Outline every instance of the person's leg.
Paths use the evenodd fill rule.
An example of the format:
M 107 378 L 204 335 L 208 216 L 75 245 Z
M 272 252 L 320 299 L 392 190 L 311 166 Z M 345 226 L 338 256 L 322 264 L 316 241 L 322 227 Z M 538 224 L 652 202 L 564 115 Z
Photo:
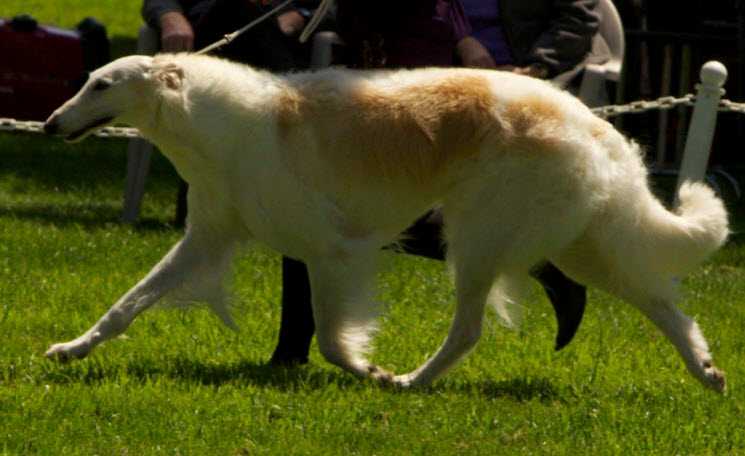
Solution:
M 281 322 L 278 342 L 270 362 L 274 364 L 307 364 L 310 345 L 315 329 L 311 305 L 311 294 L 307 268 L 302 262 L 285 257 L 282 257 L 282 307 Z

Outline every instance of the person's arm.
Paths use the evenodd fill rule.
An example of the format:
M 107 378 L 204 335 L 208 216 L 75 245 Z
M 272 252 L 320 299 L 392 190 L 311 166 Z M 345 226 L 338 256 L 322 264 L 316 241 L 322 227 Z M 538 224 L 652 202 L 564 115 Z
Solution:
M 475 38 L 472 36 L 466 36 L 458 41 L 455 48 L 455 53 L 463 66 L 473 68 L 496 69 L 497 65 L 487 49 Z
M 542 72 L 539 76 L 544 78 L 551 77 L 568 70 L 580 63 L 591 49 L 593 36 L 598 32 L 599 22 L 599 17 L 595 10 L 597 0 L 556 0 L 553 5 L 552 12 L 552 18 L 548 27 L 543 33 L 538 36 L 526 58 L 528 64 L 526 71 Z
M 454 0 L 452 9 L 453 13 L 453 17 L 452 21 L 454 26 L 456 37 L 455 55 L 462 66 L 473 68 L 496 69 L 497 66 L 492 56 L 483 44 L 471 35 L 472 31 L 465 10 L 459 0 Z
M 194 31 L 192 26 L 186 18 L 182 6 L 178 1 L 172 0 L 145 0 L 142 9 L 142 15 L 146 22 L 160 30 L 161 38 L 161 49 L 165 52 L 185 52 L 193 50 L 194 42 Z
M 303 29 L 313 13 L 320 3 L 320 0 L 309 0 L 303 1 L 299 0 L 293 2 L 286 6 L 276 13 L 276 19 L 279 27 L 283 34 L 290 36 L 300 33 Z M 283 0 L 262 0 L 263 4 L 267 5 L 267 8 L 273 8 L 281 4 Z M 255 3 L 258 0 L 250 0 Z
M 156 28 L 160 28 L 160 19 L 165 13 L 172 12 L 178 12 L 184 14 L 183 6 L 176 0 L 144 0 L 141 12 L 142 17 L 146 23 L 152 27 Z
M 163 52 L 187 52 L 193 50 L 194 42 L 194 29 L 184 15 L 178 12 L 167 12 L 160 17 L 161 43 Z
M 281 30 L 285 35 L 290 36 L 300 33 L 309 21 L 315 14 L 321 3 L 321 0 L 295 0 L 277 13 L 277 21 Z M 325 13 L 321 22 L 314 30 L 326 30 L 334 28 L 334 18 L 335 6 L 333 4 Z M 270 7 L 273 7 L 281 3 L 281 0 L 271 0 Z
M 288 36 L 291 36 L 301 32 L 306 23 L 306 19 L 299 10 L 294 9 L 277 14 L 277 22 L 282 33 Z

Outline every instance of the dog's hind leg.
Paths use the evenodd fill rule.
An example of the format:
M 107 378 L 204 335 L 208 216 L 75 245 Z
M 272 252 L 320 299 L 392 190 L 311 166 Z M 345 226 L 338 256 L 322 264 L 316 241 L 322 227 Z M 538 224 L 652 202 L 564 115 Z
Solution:
M 455 314 L 445 341 L 435 354 L 420 367 L 414 371 L 408 374 L 396 376 L 393 382 L 404 387 L 417 387 L 426 385 L 452 367 L 474 347 L 480 338 L 487 299 L 493 281 L 493 277 L 482 272 L 461 268 L 456 270 L 455 286 L 456 290 L 456 305 Z
M 375 273 L 377 249 L 361 254 L 340 254 L 331 259 L 327 257 L 307 260 L 307 265 L 310 279 L 313 314 L 316 326 L 316 335 L 319 348 L 326 360 L 344 369 L 361 378 L 371 378 L 384 383 L 392 381 L 393 375 L 368 361 L 363 354 L 369 349 L 370 334 L 376 327 L 377 306 L 371 295 L 371 281 Z
M 229 249 L 223 249 L 213 244 L 208 245 L 192 236 L 187 234 L 145 277 L 114 304 L 98 322 L 81 336 L 72 341 L 53 345 L 46 353 L 47 358 L 62 361 L 85 357 L 99 344 L 124 332 L 139 314 L 150 307 L 163 296 L 170 292 L 199 284 L 206 277 L 211 277 L 218 268 L 222 267 L 227 258 Z
M 654 278 L 654 273 L 649 270 L 620 270 L 617 262 L 615 268 L 609 265 L 614 263 L 606 258 L 602 250 L 598 249 L 591 243 L 580 243 L 573 248 L 571 253 L 557 258 L 557 263 L 567 275 L 578 281 L 613 294 L 635 306 L 660 329 L 676 348 L 685 362 L 689 372 L 705 386 L 718 391 L 724 390 L 726 383 L 724 375 L 712 365 L 708 346 L 697 323 L 678 308 L 674 303 L 679 300 L 676 281 L 670 279 Z
M 452 215 L 445 222 L 446 232 L 449 242 L 449 260 L 453 263 L 455 274 L 456 308 L 447 337 L 435 354 L 420 367 L 409 374 L 397 376 L 394 380 L 399 386 L 410 387 L 424 386 L 451 368 L 476 345 L 481 335 L 485 309 L 496 282 L 498 291 L 502 290 L 501 285 L 527 279 L 528 268 L 534 263 L 531 253 L 520 248 L 529 244 L 516 242 L 516 233 L 520 231 L 504 225 L 496 225 L 490 215 L 491 209 L 477 209 L 467 214 L 459 214 L 452 216 L 453 211 L 444 213 Z M 511 264 L 504 264 L 507 258 Z
M 660 297 L 634 299 L 632 303 L 663 332 L 670 341 L 674 344 L 685 363 L 690 373 L 701 382 L 704 386 L 720 392 L 726 388 L 726 382 L 724 374 L 711 364 L 712 359 L 708 345 L 697 323 L 683 312 L 674 304 L 674 300 Z

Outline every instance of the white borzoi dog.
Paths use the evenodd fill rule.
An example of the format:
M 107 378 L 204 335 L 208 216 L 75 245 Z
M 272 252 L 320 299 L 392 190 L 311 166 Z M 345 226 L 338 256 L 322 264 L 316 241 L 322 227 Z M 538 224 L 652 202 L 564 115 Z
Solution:
M 504 72 L 463 69 L 365 72 L 334 70 L 278 76 L 211 57 L 189 55 L 129 56 L 95 71 L 80 92 L 51 115 L 44 130 L 70 140 L 80 140 L 99 127 L 116 122 L 132 125 L 159 148 L 190 185 L 186 236 L 85 334 L 70 342 L 52 345 L 46 357 L 64 360 L 83 357 L 102 342 L 125 331 L 137 315 L 163 297 L 186 290 L 207 301 L 225 323 L 231 321 L 219 291 L 235 247 L 244 241 L 259 240 L 291 257 L 302 259 L 309 268 L 318 344 L 324 358 L 356 375 L 405 386 L 424 386 L 451 367 L 478 342 L 487 302 L 501 304 L 504 284 L 523 280 L 533 265 L 548 259 L 577 282 L 603 289 L 630 302 L 657 325 L 677 348 L 691 373 L 706 386 L 721 391 L 725 386 L 724 375 L 712 365 L 709 349 L 697 324 L 678 309 L 677 277 L 692 270 L 725 242 L 729 228 L 723 203 L 703 184 L 683 185 L 678 213 L 668 212 L 650 192 L 639 148 L 589 111 L 580 101 L 545 82 Z M 380 247 L 391 242 L 420 215 L 435 206 L 443 207 L 449 260 L 454 270 L 457 304 L 449 334 L 437 353 L 410 374 L 395 376 L 370 363 L 363 355 L 377 315 L 368 295 Z

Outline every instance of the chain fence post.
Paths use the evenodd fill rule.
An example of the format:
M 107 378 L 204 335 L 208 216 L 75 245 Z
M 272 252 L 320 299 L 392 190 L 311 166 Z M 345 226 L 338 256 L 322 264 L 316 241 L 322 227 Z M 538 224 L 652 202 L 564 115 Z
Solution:
M 674 199 L 673 208 L 677 209 L 679 202 L 678 191 L 684 181 L 697 181 L 704 178 L 708 164 L 711 145 L 716 123 L 717 112 L 720 100 L 725 91 L 722 87 L 727 79 L 727 69 L 723 64 L 717 61 L 709 61 L 702 66 L 700 73 L 701 83 L 696 85 L 696 99 L 686 141 Z

